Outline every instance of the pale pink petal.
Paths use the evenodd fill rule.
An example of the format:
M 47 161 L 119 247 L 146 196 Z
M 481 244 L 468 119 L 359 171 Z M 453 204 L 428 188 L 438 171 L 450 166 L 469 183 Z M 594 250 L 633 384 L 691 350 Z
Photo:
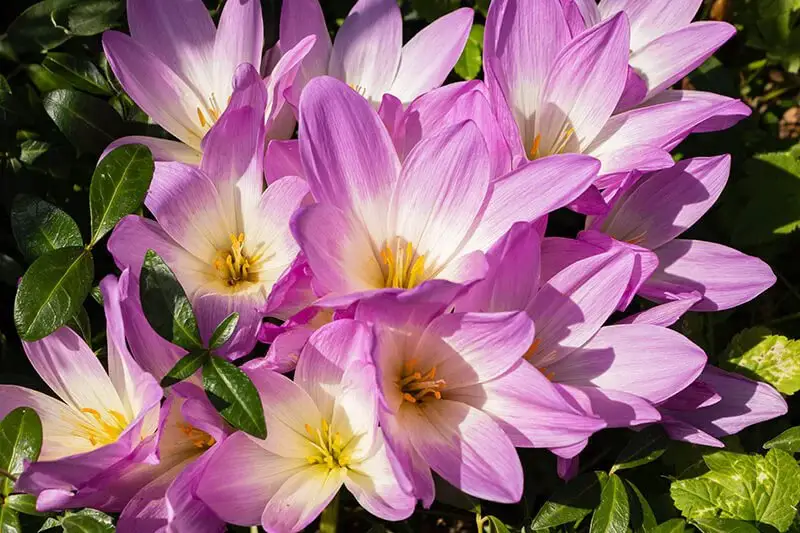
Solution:
M 140 144 L 146 146 L 150 151 L 155 161 L 176 161 L 190 165 L 199 166 L 202 154 L 195 149 L 183 143 L 159 138 L 142 136 L 128 136 L 117 139 L 108 145 L 99 158 L 99 161 L 103 159 L 112 151 L 118 147 L 131 144 Z
M 657 409 L 647 400 L 630 393 L 611 389 L 588 386 L 557 384 L 558 388 L 576 402 L 583 411 L 605 421 L 609 427 L 625 427 L 660 421 L 661 417 Z
M 264 39 L 264 30 L 261 12 L 261 2 L 257 0 L 235 0 L 226 3 L 222 9 L 213 49 L 213 61 L 210 65 L 212 69 L 215 91 L 214 95 L 220 103 L 226 102 L 231 93 L 231 80 L 238 66 L 244 63 L 256 68 L 260 68 Z
M 270 184 L 282 177 L 289 176 L 295 176 L 304 177 L 304 174 L 300 157 L 299 144 L 298 140 L 273 140 L 268 145 L 266 150 L 264 170 L 267 183 Z

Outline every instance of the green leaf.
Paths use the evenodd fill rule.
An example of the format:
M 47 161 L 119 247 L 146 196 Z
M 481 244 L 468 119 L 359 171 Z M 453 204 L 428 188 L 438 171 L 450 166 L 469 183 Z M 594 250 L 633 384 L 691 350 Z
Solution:
M 66 213 L 57 207 L 45 201 L 29 195 L 21 194 L 16 197 L 12 205 L 10 216 L 11 220 L 12 231 L 18 247 L 28 261 L 33 261 L 45 253 L 67 247 L 77 247 L 82 246 L 83 242 L 79 227 L 75 221 Z
M 722 367 L 737 372 L 742 373 L 754 379 L 768 382 L 784 394 L 791 395 L 800 389 L 800 341 L 792 340 L 782 336 L 774 335 L 766 328 L 760 326 L 742 331 L 732 339 L 720 363 Z
M 59 76 L 68 82 L 75 88 L 79 90 L 99 95 L 112 95 L 113 91 L 106 79 L 97 67 L 89 60 L 64 53 L 56 52 L 50 52 L 42 63 L 42 67 L 55 75 Z
M 489 526 L 488 533 L 510 533 L 510 531 L 506 525 L 499 519 L 493 516 L 489 516 L 485 518 L 485 519 Z
M 686 522 L 682 519 L 676 518 L 663 523 L 654 528 L 650 533 L 684 533 L 686 526 Z
M 578 521 L 593 511 L 599 505 L 602 488 L 608 477 L 603 471 L 584 473 L 565 485 L 558 488 L 548 501 L 544 503 L 530 525 L 530 529 L 535 530 L 548 528 Z
M 620 453 L 610 471 L 611 474 L 621 470 L 629 469 L 644 465 L 656 460 L 666 451 L 666 446 L 670 442 L 660 425 L 654 425 L 634 434 L 625 447 Z
M 92 232 L 91 245 L 93 246 L 125 216 L 139 208 L 144 200 L 151 182 L 154 171 L 154 161 L 149 149 L 142 145 L 123 145 L 115 149 L 100 161 L 92 177 L 90 189 L 90 207 Z
M 450 12 L 451 12 L 460 7 L 460 0 L 411 0 L 411 4 L 413 8 L 419 16 L 429 22 L 431 22 Z
M 66 28 L 56 25 L 53 19 L 54 12 L 64 9 L 76 4 L 82 0 L 46 0 L 30 6 L 9 25 L 7 32 L 10 43 L 17 54 L 31 52 L 45 51 L 60 45 L 71 37 Z
M 771 449 L 765 457 L 721 451 L 704 456 L 704 460 L 710 471 L 698 477 L 672 482 L 670 491 L 674 504 L 686 518 L 693 521 L 720 518 L 739 520 L 769 524 L 781 531 L 787 531 L 796 513 L 795 507 L 800 501 L 800 469 L 792 456 L 779 449 Z
M 186 379 L 190 377 L 202 367 L 204 363 L 208 360 L 209 354 L 208 350 L 204 349 L 200 349 L 192 351 L 180 359 L 166 375 L 161 381 L 161 387 L 168 387 Z
M 196 319 L 190 303 L 182 287 L 167 264 L 152 250 L 148 250 L 143 263 L 140 282 L 140 297 L 146 318 L 155 331 L 165 339 L 188 350 L 203 348 Z
M 59 89 L 46 94 L 42 100 L 44 109 L 59 129 L 78 151 L 93 154 L 99 154 L 113 141 L 123 135 L 124 127 L 121 117 L 104 101 L 93 96 L 70 89 Z
M 69 10 L 67 17 L 67 25 L 71 33 L 78 36 L 89 36 L 98 34 L 115 26 L 124 12 L 125 4 L 122 0 L 84 0 L 79 4 Z
M 209 349 L 217 349 L 224 345 L 228 341 L 235 331 L 239 318 L 239 314 L 235 312 L 225 318 L 216 328 L 211 337 L 209 344 Z
M 765 443 L 763 447 L 767 449 L 777 448 L 791 454 L 797 453 L 800 449 L 800 426 L 796 426 L 785 431 L 776 437 Z
M 474 24 L 471 29 L 469 36 L 464 49 L 454 68 L 455 72 L 465 80 L 472 80 L 476 78 L 480 72 L 482 65 L 482 59 L 484 32 L 484 26 L 480 24 Z
M 628 499 L 630 503 L 630 528 L 635 533 L 647 533 L 656 527 L 657 523 L 655 516 L 649 503 L 639 489 L 631 482 L 625 479 L 625 485 L 628 492 Z
M 615 475 L 609 475 L 608 479 L 603 488 L 599 506 L 594 510 L 590 526 L 590 533 L 627 533 L 630 515 L 630 508 L 626 489 L 622 479 Z
M 23 277 L 17 292 L 14 308 L 14 318 L 17 329 L 22 339 L 31 342 L 38 340 L 48 335 L 63 325 L 78 312 L 90 289 L 94 273 L 94 267 L 91 253 L 80 247 L 68 247 L 49 252 L 39 257 L 30 267 Z
M 706 518 L 696 520 L 693 522 L 702 533 L 759 533 L 759 529 L 747 522 L 737 520 L 717 518 Z
M 217 356 L 211 356 L 209 361 L 203 368 L 203 385 L 209 398 L 225 420 L 233 426 L 260 439 L 266 438 L 267 430 L 261 401 L 257 390 L 246 374 L 232 364 Z
M 11 494 L 5 498 L 5 505 L 14 510 L 20 513 L 36 516 L 44 516 L 47 514 L 36 511 L 36 497 L 30 494 Z
M 48 517 L 42 525 L 38 531 L 40 533 L 48 531 L 55 528 L 61 528 L 62 517 Z
M 85 307 L 82 305 L 77 314 L 67 321 L 66 326 L 71 328 L 83 338 L 91 349 L 92 342 L 91 331 L 91 325 L 89 317 Z
M 22 533 L 22 530 L 17 511 L 13 510 L 10 506 L 4 505 L 0 505 L 0 533 Z
M 61 523 L 64 533 L 113 533 L 115 530 L 113 520 L 107 515 L 99 511 L 91 509 L 84 509 L 76 513 L 71 513 L 66 516 Z
M 38 415 L 33 409 L 21 407 L 11 411 L 0 423 L 0 468 L 6 474 L 16 477 L 22 473 L 24 460 L 34 461 L 38 459 L 42 444 L 42 426 Z M 4 497 L 12 493 L 14 482 L 5 475 L 0 478 L 0 492 Z

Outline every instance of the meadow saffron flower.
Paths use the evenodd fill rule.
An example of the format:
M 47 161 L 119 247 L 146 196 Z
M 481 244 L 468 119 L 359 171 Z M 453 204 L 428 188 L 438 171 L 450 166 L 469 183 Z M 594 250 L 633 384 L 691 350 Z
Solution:
M 535 159 L 554 154 L 576 152 L 594 156 L 602 162 L 601 175 L 611 175 L 633 171 L 647 171 L 670 167 L 673 163 L 668 151 L 692 131 L 738 120 L 749 114 L 749 109 L 738 101 L 722 97 L 691 94 L 671 95 L 623 113 L 615 113 L 626 86 L 629 72 L 630 28 L 626 13 L 620 12 L 572 37 L 560 0 L 538 0 L 534 2 L 515 0 L 494 0 L 489 9 L 484 40 L 484 67 L 492 103 L 516 160 Z M 503 115 L 509 113 L 513 120 L 503 120 Z M 716 120 L 717 115 L 726 116 L 726 121 Z
M 225 348 L 229 356 L 234 357 L 248 353 L 253 347 L 262 317 L 268 314 L 280 315 L 283 292 L 273 290 L 287 279 L 283 276 L 296 259 L 298 248 L 289 231 L 289 219 L 306 197 L 308 188 L 304 180 L 297 178 L 283 179 L 263 190 L 263 105 L 266 91 L 253 67 L 243 67 L 237 71 L 237 91 L 228 110 L 207 136 L 203 158 L 199 168 L 178 162 L 158 162 L 145 204 L 155 217 L 155 221 L 136 216 L 125 217 L 115 229 L 107 246 L 121 269 L 130 268 L 133 275 L 138 277 L 145 252 L 151 248 L 161 255 L 174 272 L 190 298 L 197 316 L 202 335 L 207 339 L 219 323 L 232 312 L 239 312 L 238 329 Z
M 692 22 L 702 4 L 702 0 L 651 0 L 644 2 L 633 0 L 601 0 L 599 4 L 592 0 L 561 0 L 568 14 L 574 7 L 573 17 L 567 16 L 572 32 L 581 32 L 584 28 L 597 25 L 623 11 L 630 21 L 631 31 L 629 63 L 632 69 L 623 99 L 628 107 L 632 107 L 650 98 L 673 85 L 699 66 L 736 33 L 735 27 L 725 22 L 710 21 Z
M 582 155 L 570 155 L 533 162 L 500 179 L 490 180 L 491 163 L 485 141 L 472 120 L 459 123 L 419 142 L 401 164 L 391 140 L 378 115 L 366 101 L 341 82 L 326 76 L 311 80 L 301 98 L 300 148 L 308 185 L 317 203 L 303 208 L 293 217 L 292 230 L 314 275 L 314 286 L 327 305 L 345 306 L 374 291 L 415 289 L 433 281 L 438 284 L 465 283 L 481 278 L 487 269 L 483 253 L 518 220 L 532 221 L 576 198 L 593 182 L 599 163 Z
M 402 14 L 395 0 L 360 0 L 356 2 L 339 30 L 332 44 L 318 0 L 293 0 L 283 2 L 280 24 L 280 44 L 283 49 L 292 48 L 308 35 L 314 35 L 317 39 L 313 49 L 305 58 L 296 84 L 291 90 L 298 96 L 309 80 L 317 76 L 330 75 L 343 81 L 376 106 L 380 104 L 384 94 L 389 93 L 405 104 L 422 94 L 441 85 L 458 60 L 469 36 L 474 12 L 466 8 L 458 9 L 442 17 L 419 32 L 403 46 Z
M 34 494 L 37 498 L 37 509 L 44 511 L 68 508 L 91 507 L 111 512 L 119 512 L 143 483 L 128 474 L 139 465 L 158 463 L 159 420 L 160 402 L 164 392 L 152 376 L 143 371 L 130 355 L 125 344 L 120 313 L 113 309 L 114 298 L 107 279 L 100 284 L 104 295 L 108 333 L 108 373 L 82 338 L 67 327 L 63 327 L 40 341 L 22 343 L 28 359 L 41 378 L 55 393 L 59 399 L 28 389 L 11 385 L 0 385 L 0 416 L 22 406 L 33 408 L 41 418 L 43 430 L 43 444 L 39 460 L 27 466 L 15 485 L 18 490 Z
M 104 51 L 114 73 L 126 92 L 137 105 L 180 142 L 142 136 L 126 137 L 115 141 L 110 148 L 129 143 L 147 144 L 157 159 L 199 164 L 203 149 L 203 139 L 225 111 L 232 96 L 232 81 L 237 68 L 244 63 L 258 68 L 261 64 L 264 34 L 260 2 L 256 0 L 238 0 L 225 3 L 217 29 L 201 0 L 172 1 L 154 0 L 127 0 L 127 12 L 131 36 L 110 30 L 103 34 Z M 284 94 L 294 79 L 301 60 L 311 48 L 314 38 L 304 40 L 298 39 L 295 46 L 284 55 L 265 81 L 270 89 L 269 109 L 266 115 L 267 135 L 271 137 L 273 123 L 283 108 L 285 101 Z
M 229 437 L 209 462 L 198 487 L 198 494 L 221 518 L 233 524 L 246 525 L 261 524 L 267 531 L 279 533 L 300 531 L 316 518 L 344 485 L 367 511 L 386 520 L 402 520 L 412 513 L 415 503 L 409 492 L 409 482 L 395 465 L 396 461 L 377 425 L 378 398 L 375 389 L 375 372 L 370 362 L 375 338 L 368 327 L 354 320 L 339 320 L 322 328 L 312 335 L 300 358 L 293 380 L 264 368 L 249 370 L 248 374 L 261 394 L 269 433 L 265 441 L 240 433 Z
M 716 157 L 687 159 L 676 164 L 673 168 L 646 175 L 625 187 L 615 197 L 608 215 L 587 219 L 587 228 L 601 231 L 622 242 L 652 250 L 658 258 L 658 266 L 637 291 L 641 296 L 660 302 L 672 300 L 678 295 L 699 291 L 703 298 L 691 308 L 698 311 L 708 311 L 729 309 L 753 299 L 775 283 L 776 279 L 770 267 L 761 260 L 725 246 L 710 242 L 677 238 L 703 216 L 716 202 L 725 186 L 730 172 L 730 155 Z
M 483 499 L 508 503 L 518 501 L 522 496 L 523 474 L 515 446 L 555 447 L 575 445 L 606 425 L 602 420 L 582 413 L 570 404 L 543 375 L 524 361 L 523 356 L 534 339 L 533 324 L 524 313 L 444 313 L 453 297 L 443 292 L 415 293 L 379 293 L 360 302 L 356 310 L 356 318 L 373 324 L 377 340 L 374 356 L 383 408 L 379 411 L 380 423 L 388 442 L 413 484 L 415 496 L 429 507 L 435 497 L 431 469 L 464 492 Z

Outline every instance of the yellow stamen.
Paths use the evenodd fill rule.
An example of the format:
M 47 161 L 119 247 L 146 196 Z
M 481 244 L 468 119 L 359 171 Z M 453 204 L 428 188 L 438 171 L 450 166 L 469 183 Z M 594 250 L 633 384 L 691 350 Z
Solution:
M 538 157 L 541 141 L 541 134 L 537 134 L 532 144 L 530 152 L 530 159 L 533 160 L 537 159 Z
M 523 356 L 524 359 L 530 361 L 530 360 L 534 355 L 538 347 L 541 343 L 541 339 L 537 338 L 533 342 L 526 352 Z
M 196 448 L 201 449 L 208 449 L 216 443 L 215 439 L 207 433 L 185 422 L 178 422 L 176 425 Z
M 431 396 L 438 400 L 442 398 L 441 389 L 447 385 L 444 379 L 435 379 L 436 375 L 436 366 L 432 367 L 427 373 L 423 374 L 422 372 L 414 370 L 414 366 L 416 366 L 416 361 L 413 359 L 404 362 L 404 371 L 403 375 L 397 382 L 404 400 L 412 404 L 424 401 L 427 397 Z
M 632 237 L 627 239 L 626 242 L 627 242 L 634 245 L 638 245 L 644 241 L 647 235 L 647 231 L 646 230 L 642 230 L 641 232 Z
M 331 428 L 326 419 L 321 420 L 321 429 L 314 430 L 310 424 L 305 424 L 305 429 L 309 437 L 309 441 L 313 447 L 317 452 L 306 457 L 307 462 L 311 465 L 318 464 L 325 465 L 330 469 L 346 468 L 350 462 L 350 458 L 342 453 L 347 444 L 343 442 L 340 433 L 331 434 Z
M 229 236 L 231 244 L 229 250 L 219 251 L 216 259 L 214 260 L 213 265 L 227 285 L 232 287 L 241 282 L 253 281 L 257 281 L 257 275 L 254 271 L 254 266 L 261 259 L 261 254 L 247 255 L 244 250 L 245 234 L 240 232 L 238 235 L 230 234 Z
M 116 441 L 127 426 L 128 422 L 124 415 L 114 410 L 110 410 L 106 412 L 110 421 L 98 411 L 92 408 L 82 408 L 80 411 L 91 416 L 94 420 L 93 422 L 80 424 L 80 431 L 75 434 L 87 439 L 93 446 L 109 444 Z
M 208 124 L 208 123 L 205 116 L 200 108 L 198 106 L 197 111 L 198 116 L 201 126 L 201 127 L 205 128 Z
M 384 264 L 386 266 L 385 271 L 384 286 L 387 288 L 395 288 L 410 289 L 415 287 L 425 280 L 425 255 L 416 255 L 413 244 L 409 242 L 403 247 L 398 247 L 395 254 L 388 243 L 381 251 L 380 254 Z

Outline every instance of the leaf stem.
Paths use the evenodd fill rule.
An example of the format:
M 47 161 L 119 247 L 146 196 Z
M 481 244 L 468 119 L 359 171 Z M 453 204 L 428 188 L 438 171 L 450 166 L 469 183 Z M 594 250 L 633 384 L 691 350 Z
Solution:
M 319 532 L 321 533 L 336 533 L 337 529 L 340 503 L 340 492 L 337 492 L 333 499 L 323 511 L 321 516 Z
M 0 476 L 7 478 L 13 482 L 17 482 L 17 477 L 12 474 L 4 469 L 0 468 Z

